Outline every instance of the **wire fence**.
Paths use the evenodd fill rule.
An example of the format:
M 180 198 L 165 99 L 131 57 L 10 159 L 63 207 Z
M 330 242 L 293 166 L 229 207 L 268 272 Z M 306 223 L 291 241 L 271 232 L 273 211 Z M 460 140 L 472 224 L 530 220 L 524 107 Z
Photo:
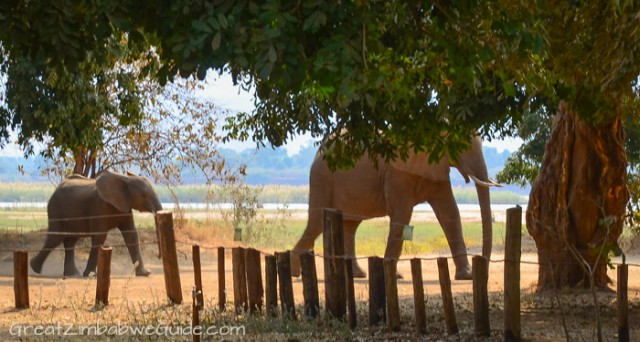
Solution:
M 62 232 L 48 231 L 46 226 L 42 226 L 33 230 L 29 230 L 27 234 L 35 236 L 50 236 L 73 237 L 81 238 L 86 237 L 101 237 L 105 236 L 110 232 Z M 95 221 L 104 220 L 108 220 L 135 217 L 134 213 L 119 213 L 117 214 L 84 216 L 80 217 L 66 218 L 47 219 L 48 223 L 85 221 L 89 224 Z M 58 246 L 51 248 L 23 248 L 18 246 L 10 248 L 0 248 L 0 252 L 12 252 L 16 250 L 25 251 L 31 253 L 38 252 L 43 250 L 54 251 L 79 250 L 90 250 L 94 248 L 99 248 L 102 244 L 93 244 L 68 247 Z M 480 254 L 467 253 L 455 255 L 449 254 L 439 254 L 438 256 L 422 257 L 413 256 L 409 257 L 391 258 L 399 262 L 419 259 L 423 261 L 434 261 L 441 257 L 451 258 L 454 259 L 460 257 L 472 257 Z M 370 256 L 358 256 L 344 255 L 330 256 L 318 253 L 313 253 L 314 256 L 325 259 L 342 259 L 365 260 Z M 109 244 L 113 248 L 127 248 L 131 246 L 158 245 L 158 240 L 154 240 L 135 243 Z M 355 213 L 343 213 L 342 214 L 345 221 L 361 221 L 373 218 L 372 216 Z M 210 250 L 216 250 L 221 247 L 226 248 L 231 247 L 219 245 L 215 246 L 185 241 L 176 239 L 176 243 L 187 246 L 198 244 L 201 249 Z M 628 262 L 610 262 L 611 266 L 615 266 L 624 264 L 633 267 L 640 267 L 640 263 Z M 138 230 L 118 230 L 123 237 L 128 234 L 139 234 Z M 504 258 L 498 259 L 487 258 L 490 263 L 501 263 L 511 261 Z M 389 226 L 404 226 L 408 224 L 403 222 L 389 220 Z M 520 264 L 537 265 L 541 264 L 536 261 L 519 260 Z M 272 255 L 275 253 L 256 249 L 261 255 Z M 569 264 L 573 265 L 577 262 L 558 262 L 557 265 Z M 308 210 L 310 215 L 316 211 L 322 211 L 322 208 Z M 13 231 L 18 231 L 19 225 L 6 230 Z M 460 242 L 459 240 L 453 240 L 448 243 L 453 243 Z M 295 251 L 299 253 L 303 253 L 306 251 Z M 34 215 L 32 220 L 37 221 Z M 401 237 L 395 240 L 403 240 Z M 25 234 L 23 229 L 21 235 Z M 439 220 L 441 225 L 443 220 Z M 62 244 L 62 239 L 58 244 Z

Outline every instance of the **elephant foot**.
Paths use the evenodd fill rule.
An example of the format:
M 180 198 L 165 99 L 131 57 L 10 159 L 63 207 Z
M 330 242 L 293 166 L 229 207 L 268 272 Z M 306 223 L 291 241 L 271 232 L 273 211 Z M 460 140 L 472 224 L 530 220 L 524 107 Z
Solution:
M 95 276 L 96 272 L 95 270 L 85 270 L 83 273 L 83 277 L 88 278 L 86 277 L 91 277 L 92 275 Z
M 36 263 L 34 259 L 33 258 L 30 262 L 30 266 L 35 273 L 40 274 L 42 270 L 42 263 Z
M 152 272 L 147 269 L 143 268 L 137 268 L 136 271 L 136 276 L 145 276 L 145 277 L 150 275 L 151 273 Z
M 292 277 L 296 277 L 296 278 L 301 276 L 301 272 L 300 255 L 303 252 L 298 252 L 292 251 L 290 256 L 290 260 L 291 272 Z
M 456 280 L 472 280 L 472 273 L 470 268 L 468 267 L 462 267 L 464 268 L 459 268 L 456 270 L 455 279 Z
M 367 274 L 358 264 L 355 260 L 353 263 L 353 277 L 356 278 L 366 278 Z
M 67 278 L 80 278 L 80 272 L 76 269 L 70 269 L 72 270 L 65 269 L 63 273 L 63 277 L 66 279 Z

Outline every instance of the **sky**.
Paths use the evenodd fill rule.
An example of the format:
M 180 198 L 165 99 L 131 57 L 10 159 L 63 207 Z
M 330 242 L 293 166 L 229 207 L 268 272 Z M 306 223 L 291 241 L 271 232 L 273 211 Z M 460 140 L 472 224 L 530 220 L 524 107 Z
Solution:
M 241 112 L 239 111 L 251 112 L 254 107 L 252 95 L 250 93 L 243 90 L 238 86 L 234 86 L 229 74 L 218 75 L 215 73 L 210 72 L 206 79 L 206 84 L 202 95 L 213 100 L 220 108 L 228 109 L 233 112 Z M 302 148 L 314 142 L 309 133 L 296 137 L 287 143 L 284 147 L 289 155 L 295 154 Z M 522 144 L 522 140 L 518 139 L 513 139 L 499 140 L 495 139 L 490 142 L 484 142 L 484 146 L 495 147 L 500 154 L 503 150 L 515 151 Z M 15 156 L 20 157 L 24 154 L 17 144 L 9 144 L 0 150 L 0 156 Z M 255 143 L 251 141 L 247 142 L 232 142 L 222 145 L 223 148 L 230 148 L 239 151 L 246 149 L 255 147 Z M 15 134 L 13 138 L 15 141 Z
M 243 111 L 250 112 L 254 108 L 252 95 L 238 87 L 234 87 L 230 75 L 226 74 L 219 76 L 210 72 L 206 80 L 208 84 L 205 90 L 205 95 L 215 101 L 219 106 L 235 111 Z M 484 146 L 495 147 L 499 153 L 505 150 L 514 151 L 522 144 L 522 140 L 518 138 L 509 138 L 511 139 L 499 140 L 495 139 L 490 142 L 484 142 Z M 289 155 L 297 153 L 302 148 L 313 142 L 313 140 L 310 135 L 306 134 L 295 138 L 285 146 Z M 226 146 L 238 150 L 255 146 L 253 142 L 244 142 L 246 143 L 234 142 Z

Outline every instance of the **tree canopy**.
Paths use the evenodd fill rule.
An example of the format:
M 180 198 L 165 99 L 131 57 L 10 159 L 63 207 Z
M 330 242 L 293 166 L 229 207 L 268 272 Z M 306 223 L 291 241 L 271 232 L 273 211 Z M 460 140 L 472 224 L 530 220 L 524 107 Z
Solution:
M 15 64 L 26 58 L 33 64 L 55 69 L 74 69 L 89 65 L 111 68 L 119 61 L 110 42 L 126 40 L 126 47 L 136 53 L 126 58 L 144 58 L 142 47 L 152 46 L 160 61 L 146 68 L 162 82 L 173 80 L 176 75 L 204 77 L 208 69 L 231 72 L 236 82 L 246 87 L 256 87 L 256 112 L 240 114 L 229 126 L 234 137 L 250 138 L 280 146 L 296 133 L 311 132 L 316 138 L 334 133 L 335 151 L 344 163 L 365 151 L 392 157 L 411 148 L 456 152 L 471 131 L 480 130 L 487 138 L 511 134 L 533 96 L 541 93 L 562 98 L 579 107 L 587 118 L 606 117 L 623 96 L 630 96 L 631 83 L 638 76 L 637 49 L 634 15 L 638 5 L 632 2 L 573 2 L 556 1 L 511 3 L 498 1 L 426 2 L 410 4 L 398 1 L 231 1 L 135 2 L 112 0 L 45 3 L 4 1 L 0 3 L 0 24 L 7 29 L 0 34 L 5 60 Z M 38 71 L 30 83 L 47 82 L 56 75 Z M 51 112 L 48 117 L 63 117 Z
M 79 68 L 88 61 L 95 65 L 113 67 L 115 62 L 105 41 L 127 38 L 127 47 L 152 44 L 159 57 L 159 69 L 148 68 L 162 82 L 194 73 L 201 78 L 211 69 L 231 72 L 236 82 L 246 87 L 255 87 L 256 112 L 240 114 L 228 126 L 234 138 L 250 138 L 280 146 L 295 134 L 309 132 L 315 137 L 334 136 L 336 162 L 347 164 L 365 151 L 389 157 L 407 153 L 410 148 L 435 150 L 435 156 L 445 151 L 455 153 L 463 147 L 471 132 L 480 130 L 488 137 L 510 132 L 523 104 L 517 83 L 530 76 L 522 66 L 537 67 L 543 47 L 543 37 L 537 33 L 538 22 L 530 19 L 531 8 L 495 3 L 464 2 L 456 5 L 434 3 L 410 4 L 394 1 L 304 1 L 219 1 L 209 2 L 201 1 L 138 3 L 110 0 L 93 2 L 63 3 L 53 6 L 30 3 L 17 4 L 5 2 L 1 5 L 0 25 L 11 28 L 0 36 L 8 61 L 24 58 L 55 68 Z M 32 20 L 41 16 L 48 20 Z

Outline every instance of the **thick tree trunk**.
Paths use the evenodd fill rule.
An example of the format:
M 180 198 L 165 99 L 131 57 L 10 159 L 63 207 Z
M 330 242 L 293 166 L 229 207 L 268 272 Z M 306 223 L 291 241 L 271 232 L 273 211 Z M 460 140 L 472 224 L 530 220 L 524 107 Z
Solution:
M 85 176 L 91 178 L 96 178 L 96 153 L 92 151 L 89 151 L 83 148 L 81 148 L 74 152 L 74 157 L 75 163 L 73 173 Z
M 540 172 L 532 187 L 526 217 L 528 231 L 535 241 L 538 249 L 539 267 L 538 290 L 565 287 L 589 286 L 588 275 L 583 271 L 584 260 L 594 272 L 596 286 L 605 287 L 610 281 L 607 275 L 606 260 L 607 247 L 613 246 L 622 232 L 623 222 L 628 195 L 625 179 L 627 163 L 624 148 L 624 137 L 623 126 L 619 116 L 596 126 L 581 121 L 564 101 L 559 107 L 551 137 L 547 143 Z

